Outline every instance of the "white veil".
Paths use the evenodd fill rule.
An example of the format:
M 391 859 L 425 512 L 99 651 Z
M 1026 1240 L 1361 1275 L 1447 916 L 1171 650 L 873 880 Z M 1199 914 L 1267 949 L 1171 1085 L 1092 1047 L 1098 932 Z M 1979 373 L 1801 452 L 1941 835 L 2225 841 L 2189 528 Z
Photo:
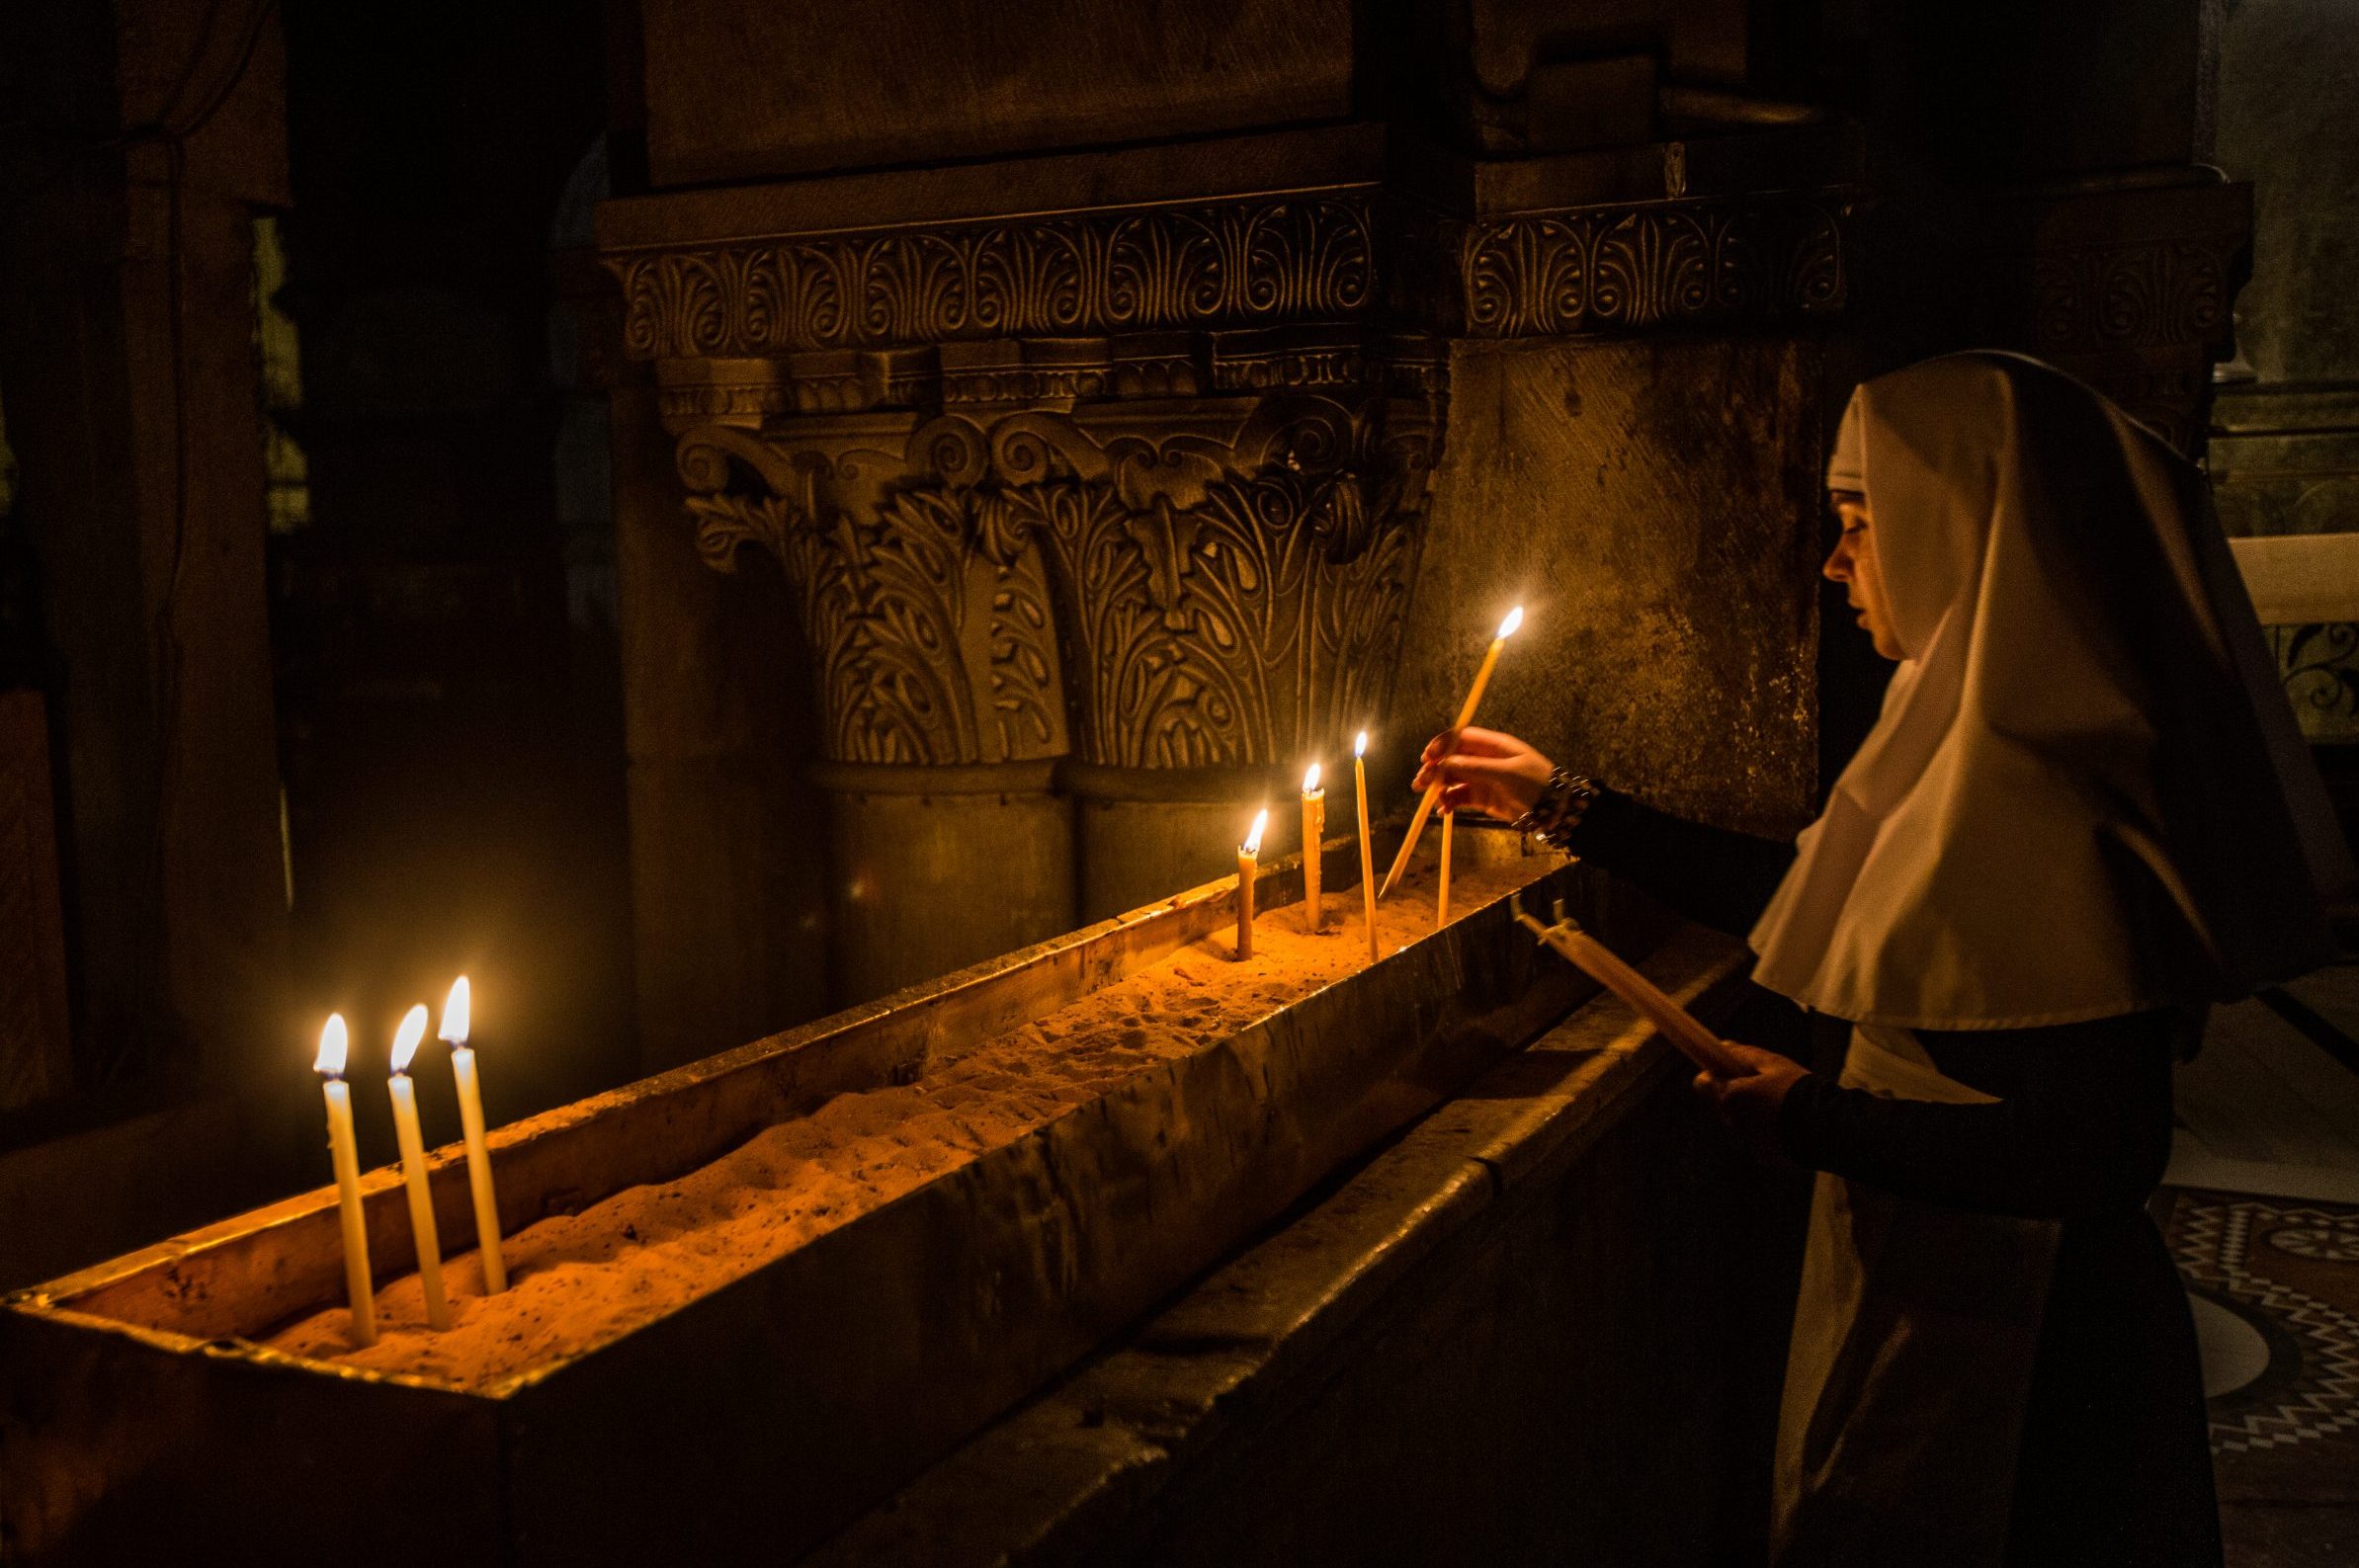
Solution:
M 2239 996 L 2332 955 L 2320 900 L 2349 886 L 2353 868 L 2197 469 L 2087 386 L 2032 359 L 1976 352 L 1929 361 L 1861 385 L 1847 410 L 1830 477 L 1867 494 L 1885 594 L 1905 651 L 1876 727 L 1836 784 L 1822 817 L 1799 837 L 1799 857 L 1753 932 L 1757 981 L 1815 1010 L 1859 1023 L 1948 1029 L 2027 1027 Z

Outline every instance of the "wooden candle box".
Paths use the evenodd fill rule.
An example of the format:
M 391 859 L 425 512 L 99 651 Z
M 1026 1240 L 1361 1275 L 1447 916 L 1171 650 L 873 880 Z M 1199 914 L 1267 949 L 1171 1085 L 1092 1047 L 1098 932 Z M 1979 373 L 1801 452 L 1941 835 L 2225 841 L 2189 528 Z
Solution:
M 118 1563 L 164 1544 L 221 1562 L 561 1564 L 787 1560 L 815 1544 L 1277 1216 L 1316 1183 L 1564 1014 L 1593 988 L 1512 926 L 1504 898 L 1459 911 L 1452 925 L 947 1173 L 729 1283 L 575 1357 L 474 1391 L 280 1354 L 256 1343 L 281 1323 L 343 1298 L 334 1190 L 294 1197 L 13 1296 L 0 1313 L 0 1558 L 10 1563 Z M 883 1000 L 494 1131 L 491 1141 L 507 1232 L 637 1185 L 671 1181 L 836 1094 L 915 1078 L 938 1043 L 996 1035 L 1168 956 L 1233 919 L 1234 876 Z M 364 1180 L 374 1263 L 380 1283 L 410 1270 L 413 1250 L 396 1175 L 388 1168 Z M 429 1157 L 440 1230 L 457 1247 L 472 1236 L 463 1161 L 456 1145 Z M 1569 896 L 1596 922 L 1598 882 L 1549 855 L 1532 859 L 1528 906 Z M 1300 899 L 1300 866 L 1290 860 L 1256 880 L 1264 911 Z M 1522 855 L 1509 834 L 1461 834 L 1461 864 Z M 1357 854 L 1339 839 L 1322 861 L 1329 889 L 1357 885 Z

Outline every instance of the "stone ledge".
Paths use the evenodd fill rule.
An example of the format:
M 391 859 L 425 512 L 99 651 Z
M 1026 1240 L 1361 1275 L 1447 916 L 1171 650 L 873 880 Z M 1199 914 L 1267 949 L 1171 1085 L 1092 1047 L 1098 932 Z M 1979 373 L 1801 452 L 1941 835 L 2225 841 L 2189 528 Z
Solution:
M 723 243 L 765 235 L 906 224 L 947 223 L 1123 206 L 1193 202 L 1269 192 L 1372 183 L 1382 175 L 1386 156 L 1385 127 L 1365 123 L 1186 140 L 1127 149 L 1053 153 L 951 166 L 839 174 L 616 199 L 599 205 L 596 239 L 601 250 Z

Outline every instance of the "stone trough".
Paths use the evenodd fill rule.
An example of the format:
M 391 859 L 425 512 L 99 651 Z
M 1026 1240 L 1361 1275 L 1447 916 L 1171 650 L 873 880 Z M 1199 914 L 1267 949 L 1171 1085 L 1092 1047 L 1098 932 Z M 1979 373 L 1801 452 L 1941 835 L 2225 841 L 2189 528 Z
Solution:
M 1462 833 L 1459 853 L 1469 890 L 1448 926 L 1425 935 L 1167 1060 L 711 1289 L 578 1350 L 479 1385 L 270 1348 L 273 1335 L 342 1299 L 334 1191 L 313 1192 L 25 1291 L 0 1310 L 0 1557 L 12 1563 L 117 1563 L 165 1541 L 200 1542 L 243 1561 L 571 1563 L 707 1561 L 749 1549 L 780 1562 L 813 1546 L 1246 1240 L 1323 1180 L 1563 1016 L 1593 988 L 1511 927 L 1504 889 L 1572 901 L 1596 930 L 1618 932 L 1599 878 L 1500 833 Z M 646 1185 L 675 1182 L 837 1096 L 925 1081 L 931 1065 L 1183 955 L 1222 949 L 1238 890 L 1234 876 L 871 1004 L 498 1130 L 491 1138 L 507 1234 Z M 364 1181 L 379 1289 L 410 1272 L 412 1247 L 395 1173 Z M 472 1235 L 463 1166 L 455 1146 L 429 1157 L 440 1229 L 453 1248 Z M 1300 919 L 1301 867 L 1290 860 L 1257 879 L 1263 922 Z M 1357 854 L 1339 839 L 1323 855 L 1329 890 L 1357 889 Z M 1620 925 L 1628 946 L 1660 935 Z

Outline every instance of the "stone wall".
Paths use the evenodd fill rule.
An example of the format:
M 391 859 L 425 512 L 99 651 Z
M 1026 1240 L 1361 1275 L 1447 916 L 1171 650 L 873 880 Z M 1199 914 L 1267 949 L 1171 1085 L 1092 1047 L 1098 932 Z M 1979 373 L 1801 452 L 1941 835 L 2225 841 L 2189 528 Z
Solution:
M 1824 439 L 1817 407 L 1823 351 L 1810 338 L 1768 335 L 1663 343 L 1470 342 L 1453 352 L 1453 413 L 1393 706 L 1407 722 L 1443 723 L 1466 688 L 1499 606 L 1525 604 L 1533 631 L 1500 663 L 1479 721 L 1520 733 L 1569 765 L 1639 785 L 1666 808 L 1765 833 L 1792 833 L 1811 814 L 1816 786 L 1816 493 Z
M 255 348 L 253 213 L 287 204 L 282 44 L 275 17 L 214 29 L 182 6 L 130 4 L 118 8 L 12 8 L 0 22 L 0 91 L 25 124 L 0 155 L 0 372 L 19 470 L 14 522 L 37 568 L 40 684 L 46 689 L 59 781 L 55 801 L 75 1051 L 72 1089 L 151 1094 L 157 1084 L 242 1086 L 288 1035 L 288 949 L 264 560 L 264 434 Z

